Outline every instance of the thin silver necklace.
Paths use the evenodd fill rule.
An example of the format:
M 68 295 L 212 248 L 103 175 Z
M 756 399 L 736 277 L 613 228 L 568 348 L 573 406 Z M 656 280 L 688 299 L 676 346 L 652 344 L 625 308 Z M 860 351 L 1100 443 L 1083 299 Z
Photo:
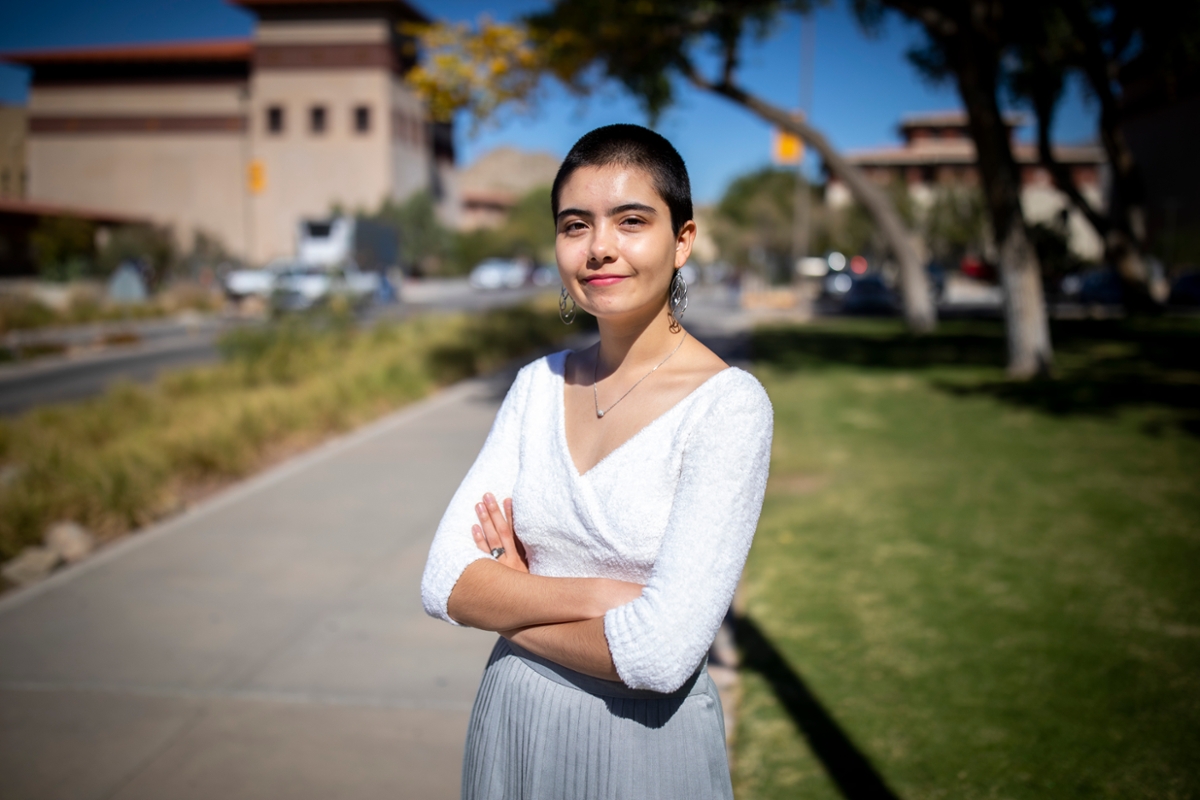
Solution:
M 597 379 L 599 360 L 599 348 L 598 346 L 593 373 L 593 393 L 596 417 L 602 418 L 626 397 L 639 385 L 668 361 L 680 348 L 688 336 L 686 330 L 680 342 L 666 357 L 635 383 L 631 387 L 606 409 L 602 410 L 599 406 L 597 386 Z

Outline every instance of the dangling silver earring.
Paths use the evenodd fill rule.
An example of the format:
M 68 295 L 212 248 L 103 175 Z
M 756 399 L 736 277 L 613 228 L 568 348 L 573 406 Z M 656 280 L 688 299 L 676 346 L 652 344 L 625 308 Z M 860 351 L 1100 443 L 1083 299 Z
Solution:
M 675 321 L 681 320 L 688 306 L 687 284 L 683 277 L 680 269 L 676 269 L 670 285 L 669 296 L 669 313 Z
M 560 317 L 564 324 L 572 324 L 575 318 L 577 310 L 577 305 L 573 297 L 571 297 L 565 287 L 561 290 L 559 307 L 560 311 Z M 569 311 L 567 307 L 567 299 L 570 298 L 571 305 Z

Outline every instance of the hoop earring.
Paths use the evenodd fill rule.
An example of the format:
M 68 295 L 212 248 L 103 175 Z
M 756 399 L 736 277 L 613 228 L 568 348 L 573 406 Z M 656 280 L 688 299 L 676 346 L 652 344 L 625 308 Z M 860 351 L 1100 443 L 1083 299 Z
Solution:
M 564 286 L 561 291 L 559 304 L 560 318 L 564 324 L 572 324 L 575 318 L 577 311 L 577 305 L 573 297 L 571 297 Z M 567 299 L 570 297 L 571 303 L 570 309 L 567 308 Z
M 679 322 L 688 308 L 688 288 L 680 269 L 676 269 L 671 282 L 669 292 L 669 314 L 671 321 L 670 329 L 672 333 L 677 333 L 681 326 Z

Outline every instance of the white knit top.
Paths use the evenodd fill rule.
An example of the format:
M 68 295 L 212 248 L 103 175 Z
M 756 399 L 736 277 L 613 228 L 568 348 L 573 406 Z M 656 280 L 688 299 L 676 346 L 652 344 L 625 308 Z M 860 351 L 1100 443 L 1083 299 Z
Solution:
M 732 367 L 719 372 L 581 476 L 568 449 L 563 418 L 565 350 L 533 362 L 520 371 L 500 409 L 481 452 L 452 499 L 433 540 L 422 583 L 423 604 L 429 614 L 453 623 L 446 611 L 449 595 L 465 568 L 476 559 L 491 557 L 477 549 L 471 534 L 475 505 L 486 492 L 513 499 L 513 517 L 533 574 L 556 577 L 604 577 L 646 584 L 641 597 L 605 615 L 605 634 L 618 676 L 631 688 L 671 693 L 682 685 L 702 661 L 732 600 L 757 524 L 767 480 L 773 424 L 772 406 L 760 383 L 747 372 Z

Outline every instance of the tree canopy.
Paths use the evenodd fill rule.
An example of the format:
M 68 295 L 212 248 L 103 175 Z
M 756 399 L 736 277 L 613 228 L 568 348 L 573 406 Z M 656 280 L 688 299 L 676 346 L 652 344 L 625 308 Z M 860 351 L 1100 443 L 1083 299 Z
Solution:
M 1154 287 L 1144 258 L 1150 247 L 1145 191 L 1134 155 L 1126 140 L 1123 125 L 1149 94 L 1166 100 L 1180 92 L 1200 72 L 1200 3 L 1136 2 L 1132 0 L 1015 0 L 988 9 L 986 35 L 978 37 L 987 44 L 997 90 L 1035 113 L 1039 156 L 1058 188 L 1089 221 L 1105 244 L 1105 259 L 1116 267 L 1126 286 L 1126 297 L 1134 310 L 1165 298 L 1165 286 Z M 1101 206 L 1087 200 L 1067 166 L 1057 161 L 1050 135 L 1066 84 L 1078 78 L 1097 108 L 1097 133 L 1112 170 L 1107 202 Z M 964 14 L 970 8 L 982 9 L 989 4 L 890 0 L 854 0 L 853 6 L 866 27 L 874 27 L 890 7 L 925 25 L 927 41 L 909 52 L 909 59 L 924 76 L 937 80 L 956 79 L 964 66 L 950 44 L 968 34 Z
M 917 332 L 931 331 L 937 320 L 924 267 L 908 229 L 887 195 L 837 151 L 819 129 L 798 114 L 773 105 L 738 83 L 737 74 L 744 47 L 768 36 L 782 14 L 810 12 L 813 0 L 574 0 L 558 0 L 514 26 L 482 20 L 474 33 L 461 26 L 434 25 L 420 36 L 426 52 L 425 65 L 413 74 L 413 82 L 440 115 L 459 107 L 476 114 L 490 114 L 506 103 L 533 101 L 541 76 L 553 76 L 574 92 L 585 95 L 607 80 L 619 83 L 643 106 L 651 122 L 675 99 L 676 81 L 683 79 L 701 90 L 712 92 L 805 141 L 843 183 L 875 223 L 899 269 L 906 321 Z M 520 56 L 507 59 L 500 42 L 507 40 Z

